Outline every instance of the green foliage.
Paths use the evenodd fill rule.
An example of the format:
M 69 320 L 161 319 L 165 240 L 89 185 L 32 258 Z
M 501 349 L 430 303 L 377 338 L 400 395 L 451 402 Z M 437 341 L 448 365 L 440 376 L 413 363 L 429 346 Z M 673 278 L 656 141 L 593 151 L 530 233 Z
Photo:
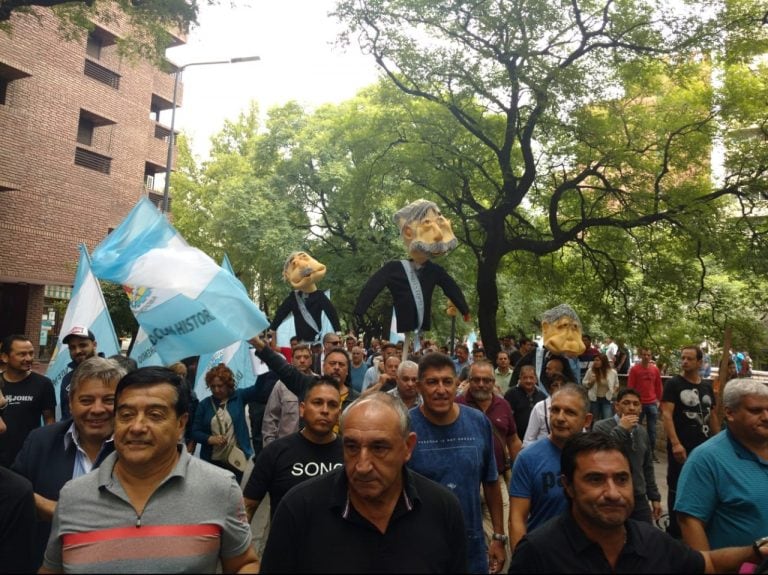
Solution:
M 161 64 L 165 64 L 165 51 L 173 42 L 173 38 L 169 30 L 177 30 L 185 34 L 189 31 L 190 26 L 197 24 L 199 4 L 196 0 L 91 0 L 80 2 L 68 0 L 0 0 L 0 29 L 11 30 L 9 20 L 12 13 L 35 15 L 36 7 L 50 7 L 58 18 L 62 37 L 69 40 L 82 38 L 86 32 L 93 29 L 95 21 L 109 27 L 117 22 L 126 21 L 131 32 L 117 39 L 117 46 L 120 54 L 129 58 L 138 58 L 145 59 Z M 206 0 L 210 5 L 217 0 Z
M 129 301 L 123 288 L 121 285 L 105 281 L 100 281 L 102 292 L 117 335 L 119 337 L 134 337 L 138 331 L 138 324 L 130 308 Z
M 409 134 L 440 152 L 423 163 L 433 168 L 403 175 L 442 201 L 455 220 L 454 227 L 475 256 L 479 324 L 485 343 L 495 352 L 498 311 L 511 304 L 498 292 L 504 268 L 531 274 L 537 265 L 550 273 L 542 279 L 547 290 L 528 314 L 557 296 L 574 303 L 575 295 L 589 295 L 584 313 L 608 330 L 638 339 L 653 337 L 671 341 L 707 333 L 726 323 L 729 315 L 706 276 L 716 263 L 713 244 L 733 225 L 739 227 L 765 205 L 766 147 L 731 137 L 734 127 L 756 123 L 763 131 L 765 106 L 746 103 L 755 88 L 762 94 L 764 70 L 756 81 L 737 66 L 755 68 L 751 57 L 768 40 L 759 5 L 746 2 L 688 2 L 684 8 L 673 2 L 604 2 L 588 0 L 559 5 L 545 2 L 438 2 L 423 0 L 340 0 L 336 16 L 349 27 L 342 40 L 357 39 L 363 50 L 371 54 L 395 87 L 415 100 L 442 108 L 451 123 L 441 123 L 436 145 L 433 124 L 416 120 Z M 700 323 L 704 315 L 713 318 L 697 329 L 665 330 L 656 317 L 667 315 L 674 301 Z M 726 174 L 714 185 L 711 179 L 710 152 L 717 136 L 727 141 Z M 710 53 L 726 65 L 724 88 L 711 81 Z M 526 266 L 522 251 L 537 257 L 535 266 Z M 756 230 L 751 239 L 762 247 L 762 235 Z M 685 259 L 685 249 L 698 257 Z

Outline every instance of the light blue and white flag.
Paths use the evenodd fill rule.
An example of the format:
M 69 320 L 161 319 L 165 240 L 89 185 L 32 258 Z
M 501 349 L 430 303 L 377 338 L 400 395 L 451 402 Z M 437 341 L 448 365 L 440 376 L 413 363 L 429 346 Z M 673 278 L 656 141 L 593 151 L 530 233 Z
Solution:
M 167 220 L 147 198 L 142 198 L 125 219 L 93 252 L 92 265 L 95 276 L 122 284 L 128 292 L 133 313 L 159 355 L 166 362 L 174 362 L 186 357 L 216 351 L 237 341 L 251 338 L 269 326 L 266 317 L 248 297 L 238 280 L 199 249 L 189 246 Z
M 68 365 L 71 361 L 67 347 L 62 341 L 63 337 L 74 327 L 79 326 L 90 330 L 94 334 L 97 344 L 97 351 L 108 357 L 120 352 L 120 346 L 99 283 L 91 270 L 91 264 L 85 245 L 81 244 L 79 248 L 79 260 L 72 293 L 72 297 L 68 305 L 60 330 L 60 337 L 49 365 L 46 374 L 53 382 L 59 396 L 58 392 L 62 379 L 69 370 Z
M 266 370 L 266 366 L 254 355 L 252 346 L 245 340 L 233 342 L 228 346 L 213 353 L 200 355 L 194 389 L 199 399 L 211 395 L 205 384 L 205 374 L 214 366 L 223 363 L 233 371 L 237 387 L 247 387 L 253 385 L 258 374 Z M 229 259 L 225 253 L 221 267 L 233 276 L 244 293 L 248 293 L 245 287 L 236 277 Z
M 467 337 L 467 345 L 470 351 L 470 353 L 473 349 L 474 344 L 478 341 L 478 337 L 476 331 L 474 330 L 473 329 Z
M 173 362 L 166 362 L 161 358 L 156 349 L 152 344 L 146 332 L 140 325 L 138 330 L 134 344 L 128 357 L 136 360 L 138 368 L 150 366 L 163 366 L 168 365 Z
M 405 341 L 405 334 L 397 331 L 397 325 L 396 316 L 394 308 L 393 308 L 391 321 L 390 326 L 389 341 L 392 343 L 397 343 L 401 341 Z

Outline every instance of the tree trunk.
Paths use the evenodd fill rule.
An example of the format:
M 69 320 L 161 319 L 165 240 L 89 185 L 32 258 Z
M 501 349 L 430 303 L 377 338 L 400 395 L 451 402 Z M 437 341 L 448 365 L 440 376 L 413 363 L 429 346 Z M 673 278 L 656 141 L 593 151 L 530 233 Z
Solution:
M 500 259 L 479 259 L 478 262 L 476 287 L 478 296 L 478 323 L 486 357 L 493 362 L 500 348 L 497 331 L 497 314 L 499 305 L 498 290 L 496 279 Z

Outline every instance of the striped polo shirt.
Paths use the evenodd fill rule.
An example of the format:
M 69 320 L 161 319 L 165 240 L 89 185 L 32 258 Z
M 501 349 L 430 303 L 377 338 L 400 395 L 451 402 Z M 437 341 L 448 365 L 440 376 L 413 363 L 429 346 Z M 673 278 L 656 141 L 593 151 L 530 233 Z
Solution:
M 232 474 L 191 456 L 184 450 L 180 450 L 180 457 L 174 469 L 161 483 L 149 499 L 141 516 L 137 514 L 113 471 L 118 455 L 112 453 L 97 470 L 67 483 L 62 490 L 55 514 L 44 562 L 46 568 L 67 572 L 88 573 L 168 572 L 181 573 L 215 572 L 219 558 L 237 557 L 247 550 L 251 542 L 250 530 L 243 505 L 242 493 Z

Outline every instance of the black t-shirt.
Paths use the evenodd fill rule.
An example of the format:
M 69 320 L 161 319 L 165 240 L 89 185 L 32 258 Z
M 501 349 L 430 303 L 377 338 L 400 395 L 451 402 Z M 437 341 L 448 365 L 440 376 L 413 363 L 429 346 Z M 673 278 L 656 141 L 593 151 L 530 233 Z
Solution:
M 540 401 L 546 399 L 546 395 L 535 387 L 533 394 L 529 396 L 518 384 L 508 390 L 503 398 L 510 404 L 517 429 L 517 433 L 521 440 L 524 438 L 532 410 L 534 405 Z
M 295 433 L 269 443 L 260 453 L 255 463 L 253 471 L 244 490 L 244 496 L 250 499 L 262 500 L 267 492 L 270 497 L 270 515 L 272 516 L 284 495 L 293 487 L 309 479 L 326 473 L 343 464 L 342 442 L 339 436 L 329 444 L 317 444 L 308 440 L 300 433 Z
M 708 439 L 713 435 L 710 425 L 711 412 L 715 407 L 715 396 L 711 385 L 707 380 L 695 385 L 681 376 L 677 375 L 667 381 L 664 387 L 662 397 L 662 402 L 670 402 L 674 404 L 673 423 L 680 442 L 688 452 Z
M 56 404 L 56 397 L 54 387 L 50 379 L 37 373 L 31 372 L 26 378 L 18 382 L 7 382 L 0 373 L 0 378 L 3 388 L 3 393 L 8 401 L 8 405 L 2 415 L 8 431 L 0 435 L 0 465 L 7 467 L 11 466 L 17 454 L 21 449 L 26 438 L 31 431 L 41 426 L 43 410 L 55 410 Z

